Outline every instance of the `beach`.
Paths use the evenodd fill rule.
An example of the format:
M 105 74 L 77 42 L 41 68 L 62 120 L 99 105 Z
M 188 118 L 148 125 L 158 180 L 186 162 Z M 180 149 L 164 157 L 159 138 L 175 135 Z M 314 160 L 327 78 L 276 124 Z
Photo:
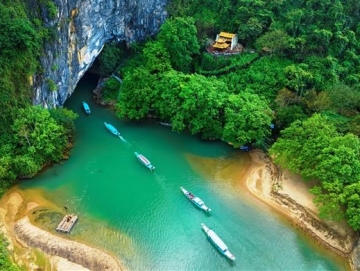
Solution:
M 239 171 L 237 179 L 238 185 L 245 189 L 249 195 L 269 206 L 291 222 L 295 228 L 300 229 L 313 240 L 341 257 L 348 258 L 358 237 L 345 223 L 337 223 L 320 220 L 317 216 L 317 209 L 313 202 L 313 196 L 308 192 L 309 184 L 302 181 L 300 177 L 280 169 L 274 165 L 266 154 L 259 150 L 253 150 L 249 152 L 250 158 L 250 163 Z M 60 271 L 71 270 L 83 271 L 88 270 L 125 270 L 121 263 L 110 255 L 96 248 L 62 238 L 37 227 L 31 223 L 28 217 L 29 212 L 37 208 L 41 204 L 32 200 L 28 202 L 16 191 L 10 191 L 0 200 L 0 209 L 1 229 L 10 244 L 9 249 L 16 262 L 26 266 L 28 270 L 56 270 Z M 39 267 L 36 263 L 36 257 L 33 248 L 41 250 L 49 268 Z
M 46 270 L 69 271 L 73 270 L 80 271 L 95 270 L 118 271 L 125 270 L 121 263 L 116 259 L 110 255 L 96 248 L 57 236 L 35 226 L 30 222 L 27 214 L 39 206 L 36 202 L 30 202 L 26 203 L 23 198 L 19 193 L 15 192 L 4 196 L 0 202 L 0 207 L 1 229 L 9 244 L 8 248 L 13 257 L 14 261 L 28 270 Z M 34 248 L 41 250 L 46 262 L 45 267 L 36 265 L 39 260 L 36 252 Z
M 358 236 L 344 221 L 336 222 L 323 220 L 318 217 L 318 212 L 317 208 L 313 202 L 314 197 L 308 190 L 313 184 L 302 181 L 300 176 L 293 174 L 286 170 L 282 170 L 272 163 L 271 159 L 260 150 L 255 150 L 250 153 L 252 162 L 247 171 L 244 180 L 245 186 L 251 193 L 255 197 L 270 206 L 283 215 L 296 227 L 312 238 L 315 242 L 325 247 L 341 257 L 348 258 L 358 240 Z

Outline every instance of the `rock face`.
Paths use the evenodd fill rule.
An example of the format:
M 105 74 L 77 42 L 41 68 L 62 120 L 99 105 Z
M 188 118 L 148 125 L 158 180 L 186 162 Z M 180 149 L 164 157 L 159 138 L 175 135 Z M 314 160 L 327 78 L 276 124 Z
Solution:
M 350 262 L 351 271 L 352 270 L 360 271 L 360 244 L 358 243 L 357 243 L 354 248 L 349 258 Z
M 43 73 L 36 75 L 33 79 L 33 86 L 34 90 L 33 103 L 49 107 L 61 106 L 72 93 L 77 83 L 94 61 L 108 40 L 124 41 L 128 44 L 137 41 L 143 40 L 147 37 L 156 34 L 167 15 L 165 8 L 167 0 L 54 0 L 58 13 L 50 19 L 49 11 L 45 6 L 41 9 L 47 27 L 53 31 L 54 36 L 44 47 L 44 51 L 41 58 Z

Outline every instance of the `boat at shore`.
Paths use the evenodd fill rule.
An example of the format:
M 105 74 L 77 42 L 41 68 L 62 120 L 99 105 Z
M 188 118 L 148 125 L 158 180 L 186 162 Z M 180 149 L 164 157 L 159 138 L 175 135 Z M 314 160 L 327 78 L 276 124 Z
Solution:
M 207 207 L 203 201 L 201 199 L 182 187 L 180 187 L 180 188 L 183 193 L 194 205 L 203 210 L 210 213 L 211 209 Z
M 91 112 L 90 108 L 88 104 L 88 102 L 87 104 L 84 100 L 83 102 L 83 106 L 85 112 L 87 112 L 85 113 L 89 115 Z
M 172 123 L 164 122 L 160 122 L 161 125 L 165 126 L 172 127 Z
M 221 253 L 225 256 L 232 261 L 233 261 L 236 259 L 234 255 L 229 251 L 227 246 L 226 245 L 214 231 L 210 229 L 203 223 L 201 223 L 202 228 L 208 237 L 208 238 Z
M 104 122 L 105 127 L 113 134 L 116 136 L 120 136 L 119 137 L 121 136 L 117 129 L 113 126 L 110 124 L 106 122 Z
M 135 155 L 140 162 L 149 169 L 151 170 L 149 171 L 154 171 L 155 169 L 155 168 L 147 158 L 143 155 L 136 152 L 135 151 Z

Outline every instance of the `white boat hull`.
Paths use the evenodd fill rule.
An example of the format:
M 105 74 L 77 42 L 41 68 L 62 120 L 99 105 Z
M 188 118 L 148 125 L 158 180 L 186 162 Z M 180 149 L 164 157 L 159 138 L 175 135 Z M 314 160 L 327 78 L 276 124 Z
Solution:
M 154 171 L 155 169 L 155 168 L 147 158 L 141 154 L 140 154 L 136 152 L 135 151 L 135 155 L 140 162 L 149 169 L 151 170 L 149 171 Z
M 182 187 L 180 187 L 180 188 L 183 193 L 194 205 L 203 210 L 206 212 L 210 212 L 211 210 L 210 208 L 205 205 L 205 204 L 201 199 Z
M 226 245 L 214 231 L 210 229 L 203 223 L 201 225 L 208 238 L 221 253 L 229 259 L 233 261 L 236 259 L 234 255 L 229 251 L 227 246 Z

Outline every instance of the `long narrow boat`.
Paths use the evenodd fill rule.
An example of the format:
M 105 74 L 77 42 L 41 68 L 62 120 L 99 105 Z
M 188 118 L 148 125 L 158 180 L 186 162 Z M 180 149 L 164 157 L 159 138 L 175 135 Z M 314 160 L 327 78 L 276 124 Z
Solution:
M 233 261 L 236 259 L 234 255 L 229 251 L 227 246 L 226 245 L 214 231 L 210 229 L 203 223 L 201 223 L 201 225 L 208 238 L 215 246 L 221 253 L 229 259 Z
M 106 122 L 104 122 L 105 127 L 113 134 L 116 136 L 120 136 L 120 132 L 118 132 L 118 131 L 115 127 L 110 124 Z
M 151 170 L 149 171 L 154 171 L 155 169 L 155 168 L 147 158 L 143 155 L 136 152 L 135 151 L 135 155 L 140 162 L 149 169 Z
M 207 207 L 201 199 L 190 192 L 182 187 L 180 187 L 180 188 L 183 193 L 194 205 L 203 210 L 210 213 L 211 209 Z
M 84 101 L 83 100 L 83 105 L 84 111 L 88 114 L 92 113 L 91 112 L 89 105 Z

